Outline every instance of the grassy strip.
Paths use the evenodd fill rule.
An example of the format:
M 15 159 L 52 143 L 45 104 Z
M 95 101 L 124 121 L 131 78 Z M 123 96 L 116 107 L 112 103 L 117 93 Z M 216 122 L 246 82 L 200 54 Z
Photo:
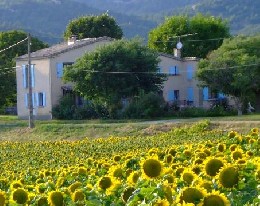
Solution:
M 191 124 L 202 120 L 202 118 L 179 119 L 155 120 L 150 121 L 130 120 L 85 120 L 77 121 L 69 120 L 36 121 L 36 127 L 33 129 L 28 129 L 28 121 L 22 120 L 18 120 L 18 118 L 14 116 L 0 116 L 0 140 L 13 141 L 33 141 L 56 140 L 80 140 L 86 137 L 93 138 L 115 136 L 139 136 L 137 135 L 147 136 L 169 131 L 173 128 Z M 208 118 L 212 124 L 210 124 L 213 129 L 230 130 L 234 130 L 242 133 L 246 133 L 253 127 L 260 127 L 260 115 L 248 115 L 228 117 L 220 117 Z

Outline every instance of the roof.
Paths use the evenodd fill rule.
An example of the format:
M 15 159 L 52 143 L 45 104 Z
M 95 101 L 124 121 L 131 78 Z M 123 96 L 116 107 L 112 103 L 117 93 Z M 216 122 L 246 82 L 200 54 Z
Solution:
M 31 58 L 41 58 L 39 59 L 45 58 L 49 58 L 57 55 L 63 53 L 76 49 L 89 45 L 93 44 L 97 42 L 106 41 L 110 41 L 115 40 L 109 37 L 100 37 L 96 38 L 88 38 L 80 40 L 77 40 L 74 44 L 68 45 L 68 42 L 65 42 L 51 46 L 52 47 L 42 49 L 31 53 Z M 16 60 L 19 60 L 28 59 L 28 54 L 26 54 L 16 58 Z
M 178 61 L 199 61 L 199 58 L 195 57 L 188 57 L 180 58 L 182 57 L 177 57 L 171 54 L 161 53 L 159 53 L 159 56 L 161 56 L 177 60 Z

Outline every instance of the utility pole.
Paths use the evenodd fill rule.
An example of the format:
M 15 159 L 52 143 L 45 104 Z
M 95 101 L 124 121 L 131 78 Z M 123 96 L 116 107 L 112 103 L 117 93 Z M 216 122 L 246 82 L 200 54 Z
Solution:
M 29 115 L 29 128 L 34 128 L 33 115 L 33 107 L 32 90 L 32 81 L 31 64 L 31 36 L 29 32 L 28 35 L 28 71 L 27 69 L 28 73 L 28 83 L 29 95 L 28 99 Z

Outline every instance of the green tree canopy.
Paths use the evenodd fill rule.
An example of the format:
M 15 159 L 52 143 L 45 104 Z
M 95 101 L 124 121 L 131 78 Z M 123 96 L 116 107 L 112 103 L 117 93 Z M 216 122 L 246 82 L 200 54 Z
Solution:
M 92 38 L 106 36 L 117 39 L 121 39 L 123 35 L 122 29 L 118 26 L 114 18 L 110 16 L 106 13 L 103 14 L 98 16 L 86 16 L 80 17 L 69 22 L 64 33 L 64 38 L 67 39 L 73 35 L 78 35 L 76 36 L 80 39 L 88 38 Z
M 194 57 L 205 58 L 207 54 L 211 51 L 216 49 L 222 44 L 223 40 L 222 38 L 229 37 L 229 29 L 226 22 L 219 18 L 211 16 L 203 16 L 202 14 L 198 14 L 195 16 L 190 18 L 187 16 L 174 16 L 166 18 L 165 22 L 156 28 L 150 31 L 148 39 L 148 46 L 161 52 L 169 53 L 173 53 L 173 49 L 176 48 L 176 45 L 179 40 L 178 36 L 181 36 L 180 39 L 183 45 L 182 52 L 183 57 Z M 185 36 L 188 34 L 194 34 L 192 35 Z
M 117 40 L 108 45 L 103 46 L 92 52 L 86 54 L 75 62 L 74 66 L 65 69 L 64 78 L 65 81 L 75 82 L 75 90 L 83 95 L 88 99 L 99 102 L 105 102 L 107 105 L 112 106 L 119 103 L 122 98 L 131 98 L 138 95 L 142 92 L 147 93 L 153 91 L 160 91 L 165 77 L 157 73 L 159 59 L 156 52 L 142 45 L 140 40 L 136 39 L 132 40 Z
M 221 47 L 210 54 L 207 59 L 201 60 L 199 63 L 199 67 L 197 75 L 204 85 L 207 85 L 214 90 L 222 91 L 223 93 L 234 96 L 241 102 L 246 102 L 250 101 L 255 103 L 256 107 L 259 111 L 260 107 L 260 41 L 260 35 L 257 36 L 249 37 L 242 36 L 236 37 L 230 39 L 226 39 Z
M 27 47 L 28 49 L 27 41 L 24 42 L 4 51 L 0 52 L 0 108 L 6 105 L 13 105 L 16 101 L 16 83 L 15 68 L 11 68 L 15 66 L 15 57 L 22 55 L 27 53 Z M 2 50 L 21 41 L 27 37 L 26 33 L 22 31 L 9 31 L 5 32 L 0 32 L 0 50 Z M 32 51 L 35 51 L 39 49 L 47 47 L 48 46 L 36 38 L 32 38 Z M 19 69 L 21 68 L 16 68 Z

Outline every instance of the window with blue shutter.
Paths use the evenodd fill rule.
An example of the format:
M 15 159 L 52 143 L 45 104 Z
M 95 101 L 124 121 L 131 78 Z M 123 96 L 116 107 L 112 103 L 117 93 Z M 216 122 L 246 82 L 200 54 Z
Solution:
M 168 101 L 174 101 L 174 90 L 169 90 L 168 93 Z
M 173 66 L 169 68 L 169 74 L 170 76 L 174 76 L 179 74 L 179 70 L 178 70 L 177 66 Z
M 44 92 L 40 92 L 39 94 L 38 92 L 37 98 L 38 96 L 37 105 L 40 107 L 45 107 L 46 105 L 46 93 Z
M 62 78 L 63 74 L 63 63 L 58 63 L 57 62 L 56 67 L 57 78 Z
M 205 100 L 205 101 L 209 99 L 209 91 L 208 87 L 204 87 L 203 90 L 203 100 Z
M 187 70 L 187 78 L 188 80 L 192 80 L 193 76 L 193 67 L 190 65 L 188 65 Z
M 24 88 L 28 88 L 28 69 L 27 65 L 22 65 L 23 79 L 23 86 Z
M 188 88 L 188 93 L 187 100 L 190 101 L 194 101 L 194 95 L 193 88 L 191 87 Z

